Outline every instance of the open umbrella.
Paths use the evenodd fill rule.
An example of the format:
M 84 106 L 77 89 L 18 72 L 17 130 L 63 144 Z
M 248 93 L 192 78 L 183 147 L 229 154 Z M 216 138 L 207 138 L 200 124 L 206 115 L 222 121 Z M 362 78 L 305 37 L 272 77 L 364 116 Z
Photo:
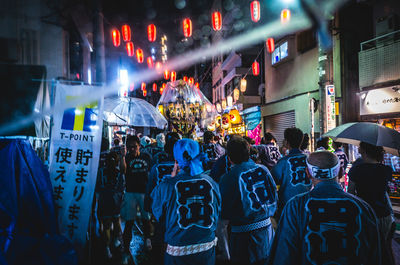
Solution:
M 396 156 L 400 156 L 400 133 L 395 130 L 389 128 L 375 123 L 365 122 L 355 122 L 353 123 L 347 123 L 339 126 L 331 130 L 323 135 L 333 138 L 334 141 L 356 145 L 359 145 L 360 142 L 365 142 L 377 146 L 382 146 L 385 151 Z
M 162 129 L 167 125 L 167 121 L 157 109 L 152 105 L 146 101 L 142 99 L 130 97 L 114 97 L 110 98 L 106 98 L 104 101 L 104 119 L 111 125 L 127 126 L 150 127 L 156 127 Z

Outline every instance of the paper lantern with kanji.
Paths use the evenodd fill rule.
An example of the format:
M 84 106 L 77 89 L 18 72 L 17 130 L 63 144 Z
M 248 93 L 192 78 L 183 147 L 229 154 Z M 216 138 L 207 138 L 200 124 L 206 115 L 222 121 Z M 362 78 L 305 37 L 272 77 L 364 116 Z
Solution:
M 176 80 L 176 73 L 177 72 L 173 71 L 171 73 L 171 82 L 177 81 Z
M 192 22 L 189 18 L 185 18 L 183 21 L 183 33 L 186 38 L 190 37 L 192 34 Z
M 246 90 L 247 88 L 247 80 L 243 78 L 242 77 L 240 84 L 240 90 L 243 94 Z
M 288 9 L 283 9 L 281 12 L 281 22 L 284 23 L 288 22 L 290 20 L 291 14 L 290 10 Z
M 154 67 L 154 63 L 152 57 L 147 57 L 147 63 L 149 68 L 153 68 Z
M 275 48 L 274 39 L 272 38 L 268 38 L 266 43 L 268 52 L 270 53 L 274 52 Z
M 231 123 L 232 124 L 238 124 L 242 123 L 242 119 L 238 110 L 236 109 L 232 109 L 231 111 L 230 109 L 229 115 L 229 119 Z
M 147 95 L 147 90 L 145 88 L 143 91 L 143 96 L 146 97 Z
M 252 65 L 252 71 L 254 76 L 258 76 L 260 72 L 259 63 L 256 61 L 254 61 Z
M 253 22 L 258 22 L 260 19 L 260 2 L 258 1 L 252 1 L 250 5 L 251 18 Z
M 189 85 L 193 85 L 194 83 L 194 78 L 192 77 L 191 76 L 188 80 Z
M 148 39 L 150 42 L 154 42 L 156 39 L 156 26 L 154 24 L 150 24 L 148 27 Z
M 228 107 L 232 107 L 233 103 L 233 97 L 232 96 L 228 96 L 227 99 L 227 105 Z
M 125 25 L 122 26 L 122 36 L 124 41 L 126 42 L 131 41 L 131 30 L 130 26 L 125 24 Z
M 183 81 L 188 82 L 188 78 L 189 77 L 185 76 L 183 77 Z
M 169 70 L 165 70 L 164 73 L 164 78 L 165 80 L 169 80 L 170 78 L 170 71 Z
M 197 82 L 193 85 L 198 89 L 199 89 L 199 82 Z
M 143 92 L 146 88 L 146 83 L 142 82 L 141 85 L 141 89 Z
M 216 11 L 212 13 L 212 24 L 214 31 L 220 31 L 222 27 L 222 16 L 220 12 Z
M 142 49 L 138 48 L 136 51 L 136 55 L 138 63 L 143 63 L 144 58 L 143 51 Z
M 234 101 L 235 101 L 239 100 L 240 92 L 238 88 L 235 88 L 233 92 L 233 97 Z
M 115 47 L 119 47 L 120 45 L 121 40 L 120 39 L 120 34 L 119 30 L 115 29 L 113 29 L 112 32 L 112 38 L 113 44 Z
M 132 42 L 130 41 L 126 43 L 126 48 L 128 56 L 130 57 L 134 56 L 134 46 Z
M 155 83 L 153 83 L 153 92 L 156 92 L 157 90 L 157 84 Z

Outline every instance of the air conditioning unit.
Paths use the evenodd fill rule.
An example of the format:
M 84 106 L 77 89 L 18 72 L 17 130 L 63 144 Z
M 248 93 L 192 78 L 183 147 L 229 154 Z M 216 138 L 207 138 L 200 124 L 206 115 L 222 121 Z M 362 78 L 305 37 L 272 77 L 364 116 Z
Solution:
M 377 20 L 375 27 L 375 31 L 376 37 L 392 32 L 398 29 L 399 27 L 399 17 L 395 14 L 393 14 L 391 15 L 379 18 Z

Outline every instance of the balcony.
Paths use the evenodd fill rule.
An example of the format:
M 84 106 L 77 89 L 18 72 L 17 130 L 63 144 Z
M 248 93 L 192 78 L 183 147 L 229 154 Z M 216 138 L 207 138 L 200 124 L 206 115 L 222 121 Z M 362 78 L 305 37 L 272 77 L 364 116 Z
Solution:
M 360 88 L 371 87 L 377 85 L 386 83 L 397 80 L 400 80 L 400 30 L 376 38 L 365 42 L 361 43 L 361 50 L 358 55 L 359 57 L 359 84 Z

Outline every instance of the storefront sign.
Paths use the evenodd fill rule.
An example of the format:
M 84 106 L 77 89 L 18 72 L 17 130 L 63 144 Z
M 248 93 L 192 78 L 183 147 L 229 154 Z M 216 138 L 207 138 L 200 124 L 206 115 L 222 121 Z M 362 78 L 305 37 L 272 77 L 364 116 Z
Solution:
M 395 86 L 393 87 L 389 87 L 377 89 L 366 91 L 360 93 L 360 115 L 369 115 L 376 114 L 393 113 L 400 112 L 400 86 Z
M 70 239 L 78 249 L 82 249 L 86 241 L 86 234 L 90 217 L 99 161 L 100 147 L 102 135 L 102 109 L 103 99 L 83 105 L 67 109 L 63 112 L 53 114 L 53 123 L 50 146 L 50 176 L 53 188 L 53 196 L 56 208 L 61 233 Z M 85 95 L 98 93 L 101 88 L 90 86 L 79 86 L 57 85 L 55 96 L 55 105 L 60 106 L 66 102 L 78 99 Z
M 331 130 L 336 127 L 336 121 L 335 102 L 335 87 L 332 85 L 327 85 L 326 88 L 326 107 L 325 112 L 327 124 L 327 131 Z

